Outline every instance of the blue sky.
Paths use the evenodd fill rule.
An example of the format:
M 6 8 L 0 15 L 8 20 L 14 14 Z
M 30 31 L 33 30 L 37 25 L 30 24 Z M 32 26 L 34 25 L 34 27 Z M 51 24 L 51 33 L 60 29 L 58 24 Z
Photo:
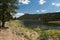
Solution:
M 21 8 L 16 11 L 20 13 L 25 13 L 36 14 L 36 13 L 39 14 L 44 13 L 55 12 L 59 12 L 60 10 L 60 0 L 19 0 L 19 8 Z

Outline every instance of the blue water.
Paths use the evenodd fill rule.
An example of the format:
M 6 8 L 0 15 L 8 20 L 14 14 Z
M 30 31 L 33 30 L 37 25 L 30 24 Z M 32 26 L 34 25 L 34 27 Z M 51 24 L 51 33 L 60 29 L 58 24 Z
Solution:
M 49 29 L 53 29 L 51 30 L 56 29 L 60 30 L 60 26 L 58 25 L 45 25 L 43 21 L 35 20 L 21 20 L 21 23 L 25 25 L 27 27 L 33 28 L 37 28 L 38 27 L 42 29 L 47 29 L 45 30 Z

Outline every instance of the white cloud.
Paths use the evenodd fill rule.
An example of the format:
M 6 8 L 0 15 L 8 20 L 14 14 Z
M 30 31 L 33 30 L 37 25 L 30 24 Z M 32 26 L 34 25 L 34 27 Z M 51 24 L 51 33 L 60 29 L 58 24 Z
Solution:
M 15 17 L 17 18 L 24 15 L 24 13 L 17 13 L 12 17 L 16 18 Z
M 28 0 L 19 0 L 19 3 L 25 4 L 29 4 L 30 1 Z
M 40 13 L 44 13 L 48 11 L 46 10 L 36 10 L 36 12 Z
M 60 7 L 60 3 L 52 3 L 53 6 Z
M 60 10 L 55 11 L 58 12 L 60 12 Z
M 47 12 L 47 10 L 41 10 L 41 12 Z
M 52 3 L 52 5 L 57 5 L 54 3 Z
M 39 0 L 39 2 L 41 5 L 45 3 L 47 1 L 41 0 Z
M 40 12 L 40 10 L 35 11 L 38 12 Z

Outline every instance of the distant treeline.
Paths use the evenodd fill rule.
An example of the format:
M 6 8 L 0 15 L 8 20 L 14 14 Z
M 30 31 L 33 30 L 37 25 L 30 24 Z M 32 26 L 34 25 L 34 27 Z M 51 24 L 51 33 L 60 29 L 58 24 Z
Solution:
M 20 20 L 38 20 L 49 21 L 56 21 L 60 20 L 60 12 L 53 12 L 55 13 L 51 13 L 41 14 L 26 14 L 18 18 Z

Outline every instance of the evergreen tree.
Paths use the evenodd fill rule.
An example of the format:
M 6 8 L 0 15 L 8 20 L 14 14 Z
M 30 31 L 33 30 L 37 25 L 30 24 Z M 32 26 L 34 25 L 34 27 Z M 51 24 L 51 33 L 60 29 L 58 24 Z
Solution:
M 11 18 L 12 20 L 12 13 L 16 13 L 16 11 L 14 10 L 18 9 L 18 6 L 17 5 L 19 0 L 0 0 L 0 19 L 2 23 L 2 26 L 0 26 L 4 28 L 5 26 L 5 22 L 10 20 Z

